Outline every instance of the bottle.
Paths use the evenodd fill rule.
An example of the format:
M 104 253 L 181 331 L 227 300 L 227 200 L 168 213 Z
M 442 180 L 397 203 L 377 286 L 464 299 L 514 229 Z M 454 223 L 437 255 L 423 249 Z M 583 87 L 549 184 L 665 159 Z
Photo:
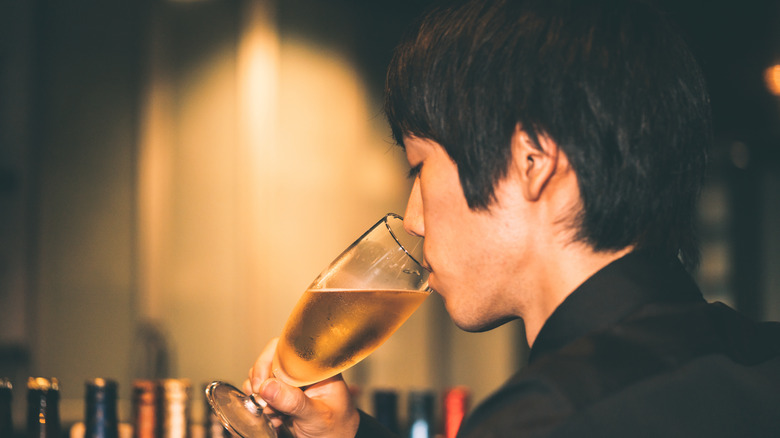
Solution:
M 12 383 L 6 378 L 0 378 L 0 437 L 13 437 L 12 407 Z
M 442 401 L 443 409 L 443 434 L 444 438 L 455 438 L 459 428 L 469 409 L 469 400 L 470 394 L 468 389 L 462 385 L 446 390 Z
M 160 381 L 157 387 L 157 407 L 158 405 L 157 418 L 158 422 L 157 427 L 159 438 L 189 438 L 189 402 L 191 385 L 187 379 L 165 379 Z
M 28 380 L 28 402 L 27 425 L 27 434 L 29 438 L 60 438 L 61 434 L 61 428 L 59 414 L 59 384 L 56 378 L 49 379 L 40 377 L 35 378 L 31 377 Z
M 434 394 L 430 391 L 411 391 L 408 395 L 408 400 L 407 404 L 408 408 L 408 438 L 433 438 L 434 434 Z
M 85 438 L 118 438 L 119 432 L 119 428 L 117 410 L 117 398 L 118 386 L 115 381 L 101 378 L 97 378 L 85 382 Z
M 383 425 L 388 429 L 395 434 L 399 434 L 398 407 L 398 394 L 396 391 L 387 389 L 375 390 L 373 396 L 373 400 L 375 417 L 379 423 Z
M 132 418 L 131 422 L 133 431 L 133 438 L 156 438 L 157 424 L 157 386 L 154 380 L 148 380 L 138 379 L 133 382 L 133 386 L 131 399 L 132 403 Z

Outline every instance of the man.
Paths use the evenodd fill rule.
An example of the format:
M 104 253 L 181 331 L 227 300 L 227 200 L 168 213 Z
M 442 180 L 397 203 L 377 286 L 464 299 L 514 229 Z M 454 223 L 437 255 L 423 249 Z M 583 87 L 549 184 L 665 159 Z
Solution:
M 531 349 L 529 364 L 472 413 L 460 429 L 460 437 L 780 436 L 780 324 L 755 324 L 721 304 L 707 304 L 684 268 L 696 265 L 697 253 L 693 230 L 695 203 L 701 185 L 710 135 L 709 103 L 701 73 L 682 40 L 655 10 L 642 4 L 615 0 L 473 0 L 435 9 L 424 17 L 398 48 L 388 71 L 386 112 L 396 140 L 404 148 L 415 179 L 405 215 L 406 229 L 425 238 L 425 260 L 431 271 L 430 286 L 441 295 L 455 324 L 467 331 L 488 330 L 510 320 L 522 317 Z M 340 376 L 301 391 L 270 378 L 271 343 L 252 369 L 245 388 L 261 395 L 276 412 L 284 413 L 297 436 L 381 436 L 373 419 L 355 410 Z

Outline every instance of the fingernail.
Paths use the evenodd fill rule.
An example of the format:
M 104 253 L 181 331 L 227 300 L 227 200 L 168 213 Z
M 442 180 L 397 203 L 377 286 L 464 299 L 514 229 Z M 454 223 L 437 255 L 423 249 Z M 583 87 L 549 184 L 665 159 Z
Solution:
M 263 385 L 261 389 L 261 394 L 263 399 L 267 401 L 273 401 L 276 397 L 280 391 L 280 385 L 278 381 L 274 379 L 268 379 Z
M 251 382 L 252 392 L 257 393 L 259 393 L 261 388 L 262 380 L 258 378 L 252 378 Z

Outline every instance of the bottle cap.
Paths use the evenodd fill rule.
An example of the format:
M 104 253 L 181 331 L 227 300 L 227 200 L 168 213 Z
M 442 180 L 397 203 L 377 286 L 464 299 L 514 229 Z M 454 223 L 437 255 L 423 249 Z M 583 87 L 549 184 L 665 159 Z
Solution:
M 28 377 L 28 390 L 36 390 L 45 392 L 52 391 L 59 391 L 59 381 L 55 378 L 49 378 L 51 379 L 40 377 Z

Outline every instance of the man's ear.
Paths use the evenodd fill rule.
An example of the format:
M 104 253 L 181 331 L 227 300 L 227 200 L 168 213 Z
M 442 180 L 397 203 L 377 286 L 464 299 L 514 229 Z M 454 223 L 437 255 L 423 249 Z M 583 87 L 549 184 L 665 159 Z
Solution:
M 517 171 L 523 188 L 523 194 L 528 201 L 535 201 L 539 199 L 547 184 L 555 173 L 558 164 L 559 152 L 557 144 L 544 134 L 537 135 L 538 144 L 518 125 L 515 130 L 511 141 L 513 165 Z

